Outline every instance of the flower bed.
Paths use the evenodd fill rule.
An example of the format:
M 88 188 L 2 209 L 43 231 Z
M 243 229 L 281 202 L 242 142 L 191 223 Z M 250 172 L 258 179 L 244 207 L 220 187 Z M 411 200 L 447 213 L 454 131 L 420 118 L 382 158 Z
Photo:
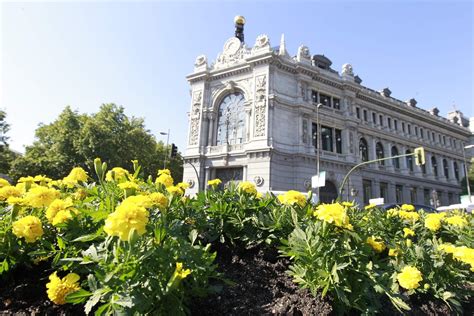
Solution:
M 57 305 L 82 304 L 85 313 L 106 314 L 112 313 L 165 314 L 180 314 L 199 313 L 199 304 L 224 288 L 224 293 L 233 277 L 223 266 L 219 245 L 238 245 L 240 249 L 271 249 L 281 257 L 275 264 L 287 270 L 286 274 L 310 296 L 318 298 L 305 304 L 318 304 L 319 297 L 330 297 L 331 308 L 338 312 L 376 313 L 390 302 L 394 310 L 408 311 L 419 297 L 444 302 L 452 311 L 463 312 L 463 304 L 472 303 L 474 260 L 473 215 L 455 213 L 428 214 L 417 212 L 409 204 L 386 212 L 375 207 L 359 209 L 350 202 L 313 205 L 297 192 L 291 191 L 279 197 L 259 194 L 252 183 L 247 182 L 222 190 L 217 179 L 209 183 L 209 189 L 193 198 L 185 197 L 186 183 L 175 184 L 168 170 L 160 170 L 156 178 L 141 178 L 139 162 L 133 161 L 133 172 L 120 168 L 107 169 L 107 165 L 96 158 L 94 165 L 96 182 L 81 168 L 75 168 L 62 180 L 52 180 L 42 176 L 21 178 L 15 187 L 0 181 L 0 273 L 3 280 L 12 280 L 12 272 L 26 267 L 41 270 L 39 281 L 50 301 Z M 281 299 L 282 309 L 300 308 L 295 301 L 291 307 Z M 282 290 L 289 286 L 281 279 Z M 323 307 L 330 301 L 319 301 Z M 272 298 L 290 297 L 283 294 Z

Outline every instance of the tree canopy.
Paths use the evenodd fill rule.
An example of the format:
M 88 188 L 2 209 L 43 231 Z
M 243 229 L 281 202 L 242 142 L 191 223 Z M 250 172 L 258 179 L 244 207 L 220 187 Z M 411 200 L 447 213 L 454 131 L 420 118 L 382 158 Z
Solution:
M 131 169 L 131 160 L 138 160 L 145 175 L 156 175 L 157 170 L 162 168 L 166 150 L 162 142 L 157 142 L 152 134 L 146 129 L 143 118 L 128 117 L 124 112 L 124 108 L 113 104 L 103 104 L 98 112 L 90 115 L 78 113 L 67 106 L 55 121 L 47 125 L 40 125 L 35 133 L 36 139 L 31 147 L 27 145 L 25 155 L 15 160 L 10 171 L 12 177 L 17 178 L 21 176 L 43 174 L 53 178 L 61 178 L 67 175 L 73 167 L 80 166 L 92 172 L 94 158 L 99 157 L 111 167 L 120 167 Z M 175 179 L 179 181 L 182 177 L 182 164 L 181 159 L 174 159 L 171 164 L 171 170 Z
M 8 141 L 9 137 L 6 135 L 10 128 L 10 126 L 6 120 L 6 112 L 0 109 L 0 174 L 7 174 L 10 168 L 12 162 L 16 157 L 18 155 L 11 150 L 8 145 Z

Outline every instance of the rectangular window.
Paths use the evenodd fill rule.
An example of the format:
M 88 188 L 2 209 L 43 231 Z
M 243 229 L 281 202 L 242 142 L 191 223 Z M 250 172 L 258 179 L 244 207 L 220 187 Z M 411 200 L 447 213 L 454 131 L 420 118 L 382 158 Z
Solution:
M 392 118 L 387 118 L 388 127 L 391 129 L 392 128 L 391 119 Z
M 363 183 L 363 200 L 364 204 L 369 204 L 369 201 L 372 197 L 372 182 L 369 180 L 365 180 L 364 178 Z
M 432 132 L 432 141 L 435 142 L 435 134 L 436 133 Z
M 342 131 L 338 129 L 335 129 L 335 133 L 336 147 L 336 152 L 342 154 Z
M 448 194 L 448 201 L 450 205 L 453 204 L 454 204 L 453 194 L 454 193 L 450 192 Z
M 368 122 L 366 121 L 368 121 L 367 110 L 364 109 L 363 111 L 364 121 Z
M 372 121 L 375 125 L 377 123 L 376 120 L 376 113 L 373 112 L 372 115 Z
M 410 195 L 411 203 L 417 203 L 417 188 L 413 187 L 411 188 L 410 189 Z
M 381 115 L 379 115 L 379 123 L 382 127 L 384 125 L 383 122 L 383 116 Z
M 406 123 L 402 122 L 402 132 L 405 132 L 405 124 Z
M 443 136 L 443 144 L 446 145 L 446 139 L 444 135 Z
M 313 104 L 314 103 L 318 103 L 318 92 L 316 90 L 312 90 L 312 94 L 311 95 Z
M 408 130 L 408 134 L 411 135 L 411 126 L 409 123 L 407 126 Z
M 319 95 L 320 99 L 320 103 L 324 105 L 324 106 L 331 107 L 331 97 L 328 96 L 320 93 Z
M 316 149 L 317 147 L 317 143 L 318 145 L 317 138 L 318 137 L 317 130 L 317 125 L 316 123 L 312 123 L 312 144 Z
M 332 128 L 324 126 L 321 126 L 321 134 L 322 150 L 329 151 L 333 151 L 332 129 Z
M 394 120 L 394 126 L 395 130 L 398 130 L 398 121 L 396 120 Z
M 420 128 L 420 132 L 421 138 L 424 138 L 424 132 L 422 128 Z
M 438 141 L 441 145 L 441 136 L 442 135 L 438 134 Z
M 339 111 L 340 107 L 340 99 L 338 98 L 333 98 L 333 105 L 334 109 L 338 109 Z
M 418 128 L 419 127 L 415 126 L 415 135 L 418 136 Z
M 356 110 L 356 116 L 359 120 L 360 118 L 360 108 L 357 107 Z
M 431 205 L 430 200 L 431 199 L 430 194 L 430 189 L 424 189 L 423 193 L 424 195 L 424 204 L 427 205 Z
M 384 203 L 387 203 L 388 197 L 388 184 L 383 182 L 381 182 L 380 185 L 380 197 L 383 198 L 384 198 Z
M 396 185 L 395 188 L 396 198 L 396 202 L 398 203 L 402 203 L 404 202 L 403 197 L 403 186 L 401 185 Z

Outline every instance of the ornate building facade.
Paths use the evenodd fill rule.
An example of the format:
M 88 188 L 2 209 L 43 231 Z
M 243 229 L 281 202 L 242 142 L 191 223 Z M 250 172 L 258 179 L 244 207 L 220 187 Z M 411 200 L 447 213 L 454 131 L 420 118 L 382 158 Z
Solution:
M 184 180 L 191 184 L 190 192 L 205 189 L 208 180 L 218 178 L 225 182 L 242 180 L 254 182 L 260 191 L 284 191 L 289 190 L 308 191 L 311 187 L 311 177 L 316 174 L 317 154 L 319 150 L 320 170 L 326 172 L 326 185 L 321 190 L 321 199 L 326 202 L 334 198 L 344 176 L 355 165 L 363 161 L 408 153 L 421 146 L 425 147 L 426 163 L 423 167 L 416 165 L 412 156 L 367 165 L 352 174 L 343 194 L 345 198 L 354 199 L 361 204 L 366 204 L 370 198 L 383 197 L 388 202 L 431 204 L 437 199 L 442 206 L 459 201 L 460 181 L 464 175 L 463 147 L 468 144 L 472 135 L 462 114 L 457 111 L 449 114 L 448 119 L 440 116 L 438 109 L 422 110 L 414 99 L 404 102 L 391 96 L 389 88 L 377 91 L 364 86 L 349 64 L 343 65 L 340 73 L 331 67 L 331 61 L 323 55 L 311 55 L 308 47 L 300 46 L 295 57 L 287 52 L 283 35 L 277 48 L 271 46 L 268 36 L 259 35 L 251 48 L 243 42 L 243 21 L 233 37 L 228 39 L 215 62 L 210 63 L 204 55 L 196 57 L 194 72 L 187 77 L 191 87 L 191 105 L 188 142 L 185 153 Z

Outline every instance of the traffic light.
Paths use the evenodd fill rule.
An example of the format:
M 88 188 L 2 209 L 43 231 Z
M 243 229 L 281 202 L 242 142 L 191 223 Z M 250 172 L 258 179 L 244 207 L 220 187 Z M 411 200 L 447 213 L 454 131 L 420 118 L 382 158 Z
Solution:
M 415 154 L 415 161 L 416 165 L 424 165 L 425 163 L 425 157 L 424 148 L 422 147 L 417 147 L 419 148 L 415 148 L 414 152 Z
M 177 146 L 173 143 L 170 145 L 172 146 L 171 149 L 170 157 L 172 157 L 172 158 L 177 156 L 177 150 L 178 150 Z

